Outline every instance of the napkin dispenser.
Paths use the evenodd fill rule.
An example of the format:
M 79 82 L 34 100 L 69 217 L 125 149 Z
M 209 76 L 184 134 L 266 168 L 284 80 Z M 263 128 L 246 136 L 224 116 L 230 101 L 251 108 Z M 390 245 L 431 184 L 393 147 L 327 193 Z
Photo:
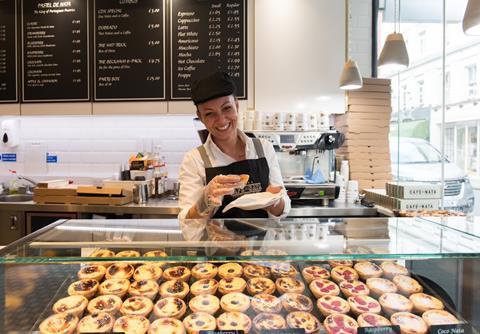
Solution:
M 13 148 L 17 146 L 18 146 L 20 139 L 19 141 L 20 135 L 20 121 L 18 120 L 8 119 L 10 120 L 6 120 L 2 121 L 1 126 L 1 140 L 3 145 L 7 147 Z

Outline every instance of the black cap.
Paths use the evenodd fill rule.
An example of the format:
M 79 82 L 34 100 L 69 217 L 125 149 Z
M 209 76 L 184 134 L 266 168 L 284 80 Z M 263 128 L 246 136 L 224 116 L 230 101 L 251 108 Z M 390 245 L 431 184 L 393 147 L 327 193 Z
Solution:
M 224 72 L 214 72 L 200 79 L 195 81 L 192 85 L 191 90 L 191 96 L 193 101 L 195 105 L 220 97 L 232 95 L 235 95 L 236 91 L 236 86 L 230 75 Z

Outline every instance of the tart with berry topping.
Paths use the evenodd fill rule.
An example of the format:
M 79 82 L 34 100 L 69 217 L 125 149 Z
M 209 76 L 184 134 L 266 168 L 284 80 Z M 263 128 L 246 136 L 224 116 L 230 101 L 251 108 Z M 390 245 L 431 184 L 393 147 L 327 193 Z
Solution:
M 242 292 L 245 290 L 247 282 L 242 278 L 238 277 L 233 277 L 231 278 L 225 278 L 220 280 L 219 282 L 218 291 L 222 294 L 226 294 L 234 292 Z
M 174 334 L 185 334 L 185 328 L 183 324 L 180 320 L 172 318 L 163 318 L 153 321 L 148 330 L 148 334 L 163 334 L 167 333 Z
M 120 297 L 113 295 L 103 295 L 95 298 L 91 300 L 88 304 L 87 309 L 89 313 L 94 314 L 104 312 L 114 315 L 119 311 L 122 305 L 122 301 Z
M 79 321 L 78 317 L 71 313 L 64 312 L 62 313 L 55 314 L 47 318 L 40 324 L 39 328 L 40 334 L 59 334 L 57 333 L 65 334 L 69 334 L 74 333 L 78 322 Z
M 390 261 L 385 261 L 380 264 L 380 268 L 382 269 L 384 273 L 384 277 L 388 279 L 392 279 L 396 276 L 398 275 L 402 275 L 409 276 L 409 272 L 407 268 L 394 262 Z
M 205 279 L 214 279 L 218 272 L 218 267 L 211 263 L 197 263 L 191 270 L 192 277 L 198 280 Z
M 378 297 L 385 293 L 396 293 L 397 291 L 397 287 L 392 281 L 382 278 L 369 278 L 366 280 L 366 284 L 370 291 L 373 296 Z
M 190 298 L 189 305 L 190 309 L 194 312 L 205 312 L 209 314 L 214 314 L 219 310 L 220 306 L 220 301 L 217 296 L 209 295 L 198 295 L 191 299 Z
M 98 289 L 99 285 L 98 281 L 93 279 L 84 279 L 75 282 L 71 284 L 68 288 L 68 294 L 72 296 L 73 295 L 80 295 L 85 297 L 88 299 L 92 298 L 96 293 Z
M 349 303 L 342 298 L 335 296 L 327 295 L 323 296 L 317 300 L 317 306 L 320 311 L 325 317 L 331 314 L 346 314 L 350 311 L 350 307 Z
M 248 281 L 247 284 L 247 290 L 249 294 L 253 296 L 253 295 L 265 293 L 266 294 L 272 294 L 274 293 L 276 288 L 275 283 L 271 280 L 267 278 L 261 277 L 256 277 L 258 278 L 253 278 Z
M 243 330 L 246 334 L 251 330 L 252 323 L 249 317 L 243 313 L 239 312 L 225 312 L 218 317 L 216 322 L 219 330 Z
M 133 266 L 127 263 L 115 263 L 113 264 L 107 268 L 106 273 L 106 278 L 109 279 L 129 279 L 133 276 L 134 270 Z
M 286 329 L 286 322 L 284 318 L 280 315 L 271 313 L 259 313 L 253 320 L 253 326 L 256 333 L 261 333 L 266 330 L 271 330 Z
M 223 296 L 220 301 L 220 305 L 223 310 L 227 312 L 245 312 L 250 306 L 250 300 L 248 296 L 242 293 L 230 293 Z
M 113 328 L 113 332 L 116 332 L 128 334 L 146 334 L 150 324 L 149 320 L 142 316 L 122 316 L 115 321 Z
M 275 285 L 278 291 L 283 294 L 284 293 L 301 293 L 305 290 L 305 286 L 303 282 L 295 278 L 291 277 L 281 277 L 276 280 Z
M 165 282 L 161 284 L 159 291 L 161 297 L 177 297 L 182 299 L 186 297 L 187 296 L 189 292 L 189 288 L 188 284 L 181 280 L 171 280 Z
M 427 333 L 428 329 L 427 325 L 424 320 L 420 317 L 411 313 L 407 312 L 399 312 L 392 315 L 390 319 L 392 325 L 396 325 L 400 326 L 400 330 L 402 334 L 423 334 Z
M 83 318 L 78 322 L 77 329 L 78 333 L 100 333 L 109 332 L 112 330 L 115 320 L 113 316 L 108 313 L 104 312 L 93 314 L 87 316 Z
M 162 277 L 163 270 L 157 265 L 153 264 L 144 264 L 135 269 L 133 276 L 133 277 L 135 281 L 148 280 L 152 280 L 157 281 L 161 279 Z
M 108 279 L 101 283 L 99 287 L 99 294 L 102 295 L 115 295 L 121 298 L 123 298 L 126 294 L 130 286 L 130 283 L 128 279 Z
M 415 293 L 417 294 L 412 294 L 409 298 L 413 305 L 413 311 L 418 314 L 421 314 L 429 310 L 440 310 L 444 309 L 444 305 L 442 301 L 437 298 L 427 294 L 423 293 Z
M 323 323 L 326 330 L 328 334 L 356 334 L 358 326 L 357 322 L 352 318 L 346 315 L 342 314 L 333 314 L 328 316 L 327 316 Z
M 159 318 L 173 318 L 180 319 L 185 314 L 186 310 L 186 306 L 185 302 L 181 299 L 176 297 L 167 297 L 161 299 L 154 304 L 153 310 L 154 314 Z
M 305 267 L 302 271 L 302 275 L 306 282 L 309 283 L 314 280 L 317 279 L 328 279 L 330 278 L 330 274 L 328 270 L 322 267 L 318 266 L 307 266 L 309 267 Z
M 369 295 L 370 291 L 366 284 L 360 281 L 356 280 L 351 282 L 347 281 L 343 281 L 339 283 L 340 290 L 341 290 L 343 294 L 347 297 L 356 296 L 360 296 Z
M 196 296 L 198 295 L 205 294 L 209 294 L 214 295 L 216 292 L 218 288 L 218 283 L 215 279 L 211 279 L 205 278 L 206 279 L 201 279 L 193 283 L 190 288 L 191 293 Z
M 378 314 L 382 311 L 380 304 L 374 299 L 368 296 L 363 296 L 353 296 L 348 298 L 348 302 L 351 310 L 353 314 L 357 316 L 363 313 L 373 313 Z
M 190 279 L 191 273 L 189 269 L 187 267 L 183 266 L 176 266 L 165 269 L 163 273 L 163 278 L 166 280 L 181 280 L 186 282 Z
M 393 279 L 393 283 L 396 284 L 399 293 L 407 297 L 413 294 L 423 292 L 423 288 L 418 281 L 414 279 L 409 276 L 401 275 L 396 275 Z
M 386 293 L 382 295 L 378 300 L 383 310 L 387 315 L 391 315 L 398 312 L 411 312 L 413 308 L 412 302 L 407 298 L 402 295 L 395 293 Z
M 247 264 L 243 269 L 243 273 L 246 279 L 251 279 L 261 277 L 267 278 L 270 277 L 271 273 L 269 268 L 264 266 L 253 264 Z
M 309 334 L 314 333 L 318 333 L 321 327 L 319 320 L 309 312 L 296 311 L 288 314 L 286 318 L 287 325 L 291 328 L 301 328 L 305 329 L 305 333 Z
M 96 280 L 100 282 L 103 278 L 105 276 L 106 270 L 104 266 L 100 265 L 95 265 L 91 265 L 85 266 L 80 269 L 77 274 L 78 279 L 92 279 Z
M 141 296 L 146 297 L 153 300 L 156 296 L 158 292 L 159 288 L 158 284 L 153 280 L 143 280 L 139 281 L 134 281 L 130 286 L 128 290 L 128 293 L 132 296 Z
M 282 304 L 281 299 L 269 294 L 256 294 L 251 300 L 251 305 L 253 310 L 257 313 L 276 313 L 280 312 L 282 308 Z
M 120 312 L 124 315 L 140 315 L 146 317 L 150 314 L 153 308 L 153 302 L 149 298 L 145 297 L 131 297 L 126 299 L 120 308 Z
M 383 271 L 379 266 L 374 263 L 367 261 L 362 261 L 362 262 L 355 263 L 354 268 L 357 272 L 359 276 L 362 280 L 366 280 L 370 278 L 378 278 L 382 276 L 383 272 Z
M 346 281 L 353 281 L 358 280 L 359 277 L 357 272 L 353 268 L 345 266 L 336 266 L 338 267 L 334 267 L 331 271 L 331 276 L 334 281 L 338 283 L 345 280 Z
M 78 317 L 81 317 L 88 304 L 88 300 L 86 297 L 79 295 L 73 295 L 61 299 L 54 303 L 52 308 L 54 313 L 62 313 L 67 312 L 72 314 Z
M 310 283 L 309 288 L 316 298 L 320 298 L 321 296 L 328 295 L 338 295 L 340 294 L 340 290 L 338 286 L 334 282 L 324 279 L 315 279 Z
M 311 312 L 313 308 L 313 304 L 310 298 L 304 295 L 297 293 L 286 293 L 280 297 L 282 304 L 283 308 L 288 312 L 300 311 L 307 312 Z
M 236 263 L 225 263 L 218 268 L 218 275 L 222 278 L 226 278 L 241 277 L 243 273 L 243 268 L 240 264 Z
M 183 321 L 185 328 L 189 334 L 197 334 L 201 331 L 208 330 L 216 330 L 216 322 L 215 318 L 211 315 L 207 313 L 199 312 L 189 314 Z
M 391 324 L 389 320 L 382 316 L 378 314 L 372 313 L 363 313 L 358 316 L 357 320 L 359 327 L 375 327 L 390 326 Z

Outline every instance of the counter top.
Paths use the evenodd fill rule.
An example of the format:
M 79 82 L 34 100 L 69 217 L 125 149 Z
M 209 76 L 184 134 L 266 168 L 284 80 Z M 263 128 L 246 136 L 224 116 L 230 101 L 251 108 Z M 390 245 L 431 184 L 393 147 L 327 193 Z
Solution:
M 32 201 L 22 202 L 0 202 L 0 211 L 24 211 L 47 212 L 70 212 L 107 214 L 105 213 L 120 214 L 158 215 L 176 216 L 180 211 L 177 200 L 170 200 L 166 198 L 152 198 L 143 204 L 138 204 L 132 203 L 120 206 L 110 205 L 90 205 L 68 204 L 39 204 Z M 304 206 L 299 206 L 293 205 L 289 215 L 291 217 L 343 217 L 350 216 L 377 216 L 377 212 L 376 208 L 369 208 L 357 204 L 335 203 L 334 207 Z

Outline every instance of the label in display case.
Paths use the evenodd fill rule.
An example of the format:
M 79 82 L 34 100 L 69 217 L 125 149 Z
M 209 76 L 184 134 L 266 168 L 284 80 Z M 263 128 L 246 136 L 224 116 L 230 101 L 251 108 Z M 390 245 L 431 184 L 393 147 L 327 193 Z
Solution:
M 89 1 L 79 0 L 57 1 L 31 0 L 21 0 L 22 35 L 22 98 L 23 102 L 90 101 L 89 71 L 88 6 Z
M 166 100 L 165 73 L 165 0 L 120 1 L 116 0 L 96 0 L 94 4 L 95 30 L 95 88 L 94 99 L 98 101 L 105 100 L 121 101 L 128 100 Z
M 201 330 L 200 329 L 199 334 L 244 334 L 244 331 L 242 330 Z
M 218 70 L 229 73 L 237 85 L 237 97 L 246 99 L 247 84 L 246 65 L 246 47 L 247 39 L 246 0 L 219 0 L 215 1 L 209 0 L 204 1 L 192 0 L 176 0 L 171 2 L 170 23 L 171 71 L 171 99 L 189 99 L 191 86 L 193 81 Z
M 472 326 L 469 324 L 464 324 L 440 325 L 434 325 L 430 326 L 429 331 L 430 334 L 472 334 Z
M 401 327 L 397 325 L 393 325 L 391 326 L 387 326 L 367 327 L 359 327 L 357 331 L 358 334 L 401 334 L 400 328 Z
M 264 330 L 263 329 L 262 334 L 305 334 L 305 329 L 301 328 L 289 328 L 285 329 L 268 330 Z
M 0 102 L 18 102 L 17 66 L 17 0 L 0 0 Z

